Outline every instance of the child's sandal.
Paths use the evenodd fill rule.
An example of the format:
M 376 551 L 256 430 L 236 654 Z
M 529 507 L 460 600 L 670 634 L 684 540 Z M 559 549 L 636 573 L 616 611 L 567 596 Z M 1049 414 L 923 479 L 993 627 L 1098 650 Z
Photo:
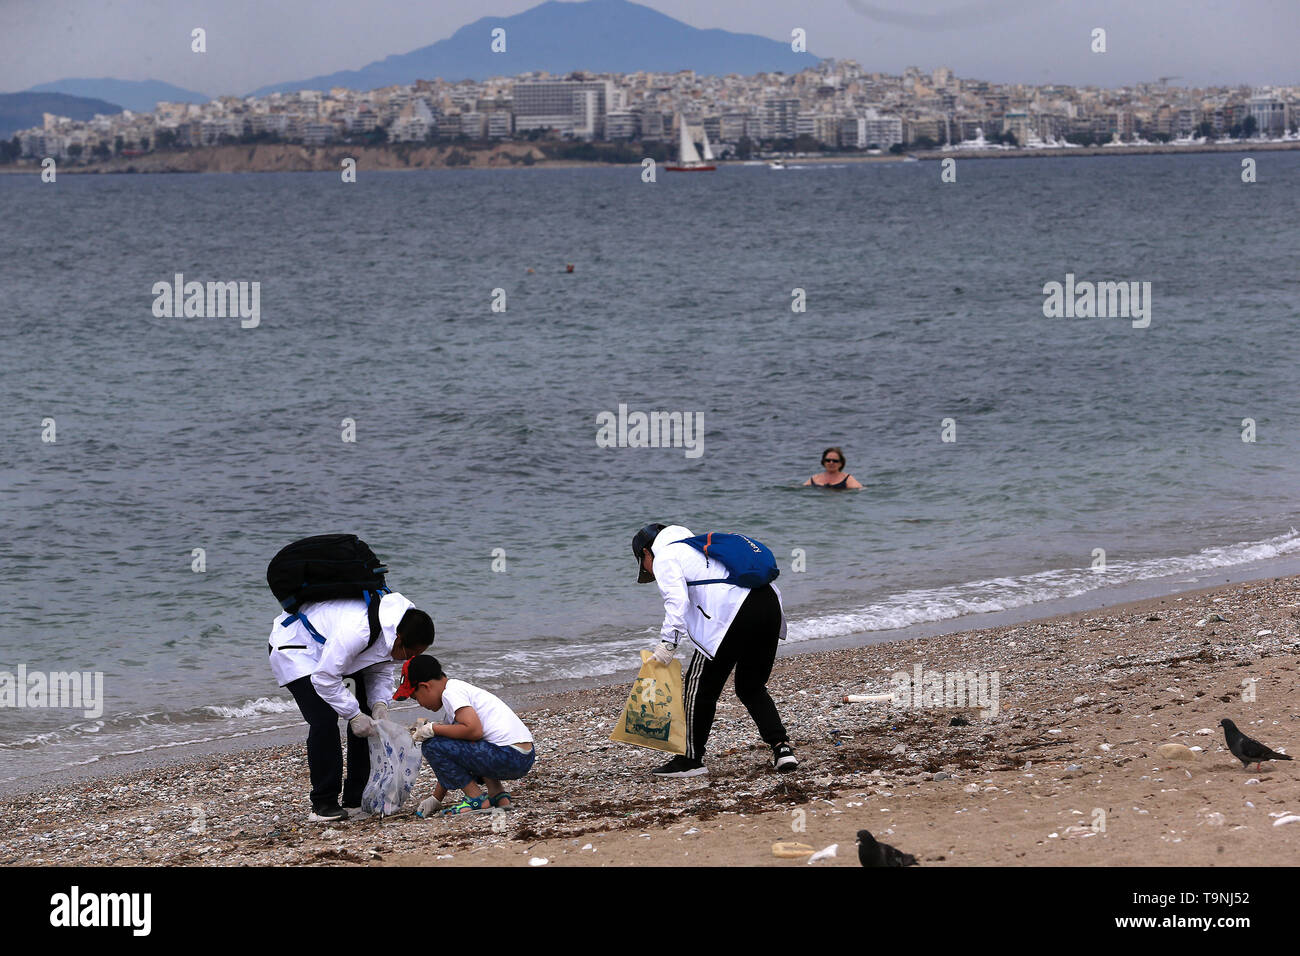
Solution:
M 495 796 L 489 796 L 489 802 L 493 808 L 498 808 L 507 811 L 513 809 L 513 801 L 511 795 L 507 792 L 503 792 Z M 502 807 L 499 806 L 501 800 L 509 801 L 509 805 Z
M 485 812 L 484 803 L 487 798 L 483 796 L 478 797 L 466 797 L 456 804 L 440 811 L 440 815 L 453 815 L 465 813 Z

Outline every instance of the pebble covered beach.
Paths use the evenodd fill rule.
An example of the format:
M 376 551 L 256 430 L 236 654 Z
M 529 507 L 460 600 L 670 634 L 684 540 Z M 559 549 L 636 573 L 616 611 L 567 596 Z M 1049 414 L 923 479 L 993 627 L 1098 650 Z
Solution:
M 786 840 L 839 851 L 812 865 L 857 865 L 853 835 L 862 828 L 916 856 L 920 864 L 1168 865 L 1290 864 L 1300 857 L 1300 769 L 1281 760 L 1246 769 L 1228 752 L 1218 721 L 1225 717 L 1278 752 L 1300 748 L 1300 578 L 1282 578 L 1208 589 L 1016 625 L 778 659 L 769 685 L 802 763 L 797 772 L 778 776 L 745 710 L 728 687 L 709 743 L 708 776 L 662 781 L 648 775 L 663 756 L 608 740 L 628 688 L 608 686 L 565 692 L 520 712 L 536 738 L 539 758 L 531 775 L 511 785 L 514 810 L 425 820 L 414 816 L 415 803 L 435 785 L 426 764 L 413 798 L 395 816 L 308 825 L 306 747 L 295 744 L 199 758 L 11 795 L 0 804 L 0 863 L 8 865 L 673 865 L 677 864 L 806 865 L 806 860 L 774 857 L 771 845 Z M 845 694 L 889 693 L 894 673 L 913 673 L 918 664 L 926 671 L 997 674 L 997 713 L 976 707 L 843 703 Z M 393 716 L 411 723 L 422 712 L 406 708 Z

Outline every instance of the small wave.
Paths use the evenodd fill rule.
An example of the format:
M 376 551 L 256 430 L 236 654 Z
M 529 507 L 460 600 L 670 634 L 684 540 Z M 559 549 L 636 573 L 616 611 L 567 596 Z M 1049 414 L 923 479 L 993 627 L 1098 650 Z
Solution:
M 891 630 L 970 615 L 1018 608 L 1050 600 L 1072 597 L 1105 587 L 1179 574 L 1186 574 L 1252 563 L 1300 552 L 1300 533 L 1293 528 L 1288 533 L 1259 541 L 1207 548 L 1192 555 L 1127 562 L 1109 562 L 1104 569 L 1084 568 L 1056 569 L 1017 577 L 986 579 L 950 586 L 904 592 L 858 609 L 817 616 L 789 623 L 789 637 L 793 642 L 872 631 Z
M 296 712 L 298 708 L 294 701 L 281 698 L 277 699 L 263 697 L 256 700 L 247 701 L 240 705 L 234 706 L 209 705 L 201 708 L 204 712 L 220 718 L 243 718 L 259 715 L 276 714 L 290 712 Z

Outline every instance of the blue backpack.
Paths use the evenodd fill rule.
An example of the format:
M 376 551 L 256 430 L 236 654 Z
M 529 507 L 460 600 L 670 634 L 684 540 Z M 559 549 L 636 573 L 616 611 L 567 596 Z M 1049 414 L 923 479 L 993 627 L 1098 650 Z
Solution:
M 765 545 L 744 535 L 731 533 L 709 533 L 684 539 L 679 542 L 690 546 L 703 554 L 707 561 L 717 561 L 727 573 L 726 577 L 696 581 L 687 581 L 688 585 L 724 583 L 751 589 L 761 588 L 778 577 L 780 572 L 773 554 Z

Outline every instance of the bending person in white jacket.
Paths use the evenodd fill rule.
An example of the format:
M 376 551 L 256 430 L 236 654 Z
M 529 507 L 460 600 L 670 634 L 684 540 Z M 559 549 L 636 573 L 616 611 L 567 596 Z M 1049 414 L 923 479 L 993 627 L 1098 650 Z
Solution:
M 754 590 L 724 582 L 692 584 L 718 577 L 716 565 L 711 569 L 702 553 L 681 541 L 694 536 L 686 527 L 648 524 L 633 537 L 633 552 L 639 567 L 638 584 L 655 580 L 664 599 L 665 616 L 655 656 L 663 663 L 671 661 L 682 638 L 688 636 L 696 647 L 683 676 L 688 750 L 652 772 L 659 777 L 687 777 L 708 773 L 703 760 L 718 700 L 734 668 L 736 693 L 751 715 L 763 740 L 773 748 L 774 767 L 783 773 L 799 766 L 776 707 L 766 687 L 779 641 L 786 636 L 786 624 L 778 590 L 770 583 Z
M 372 644 L 367 604 L 361 599 L 324 600 L 305 605 L 292 620 L 286 611 L 276 618 L 269 640 L 270 666 L 279 685 L 289 689 L 309 727 L 307 743 L 312 809 L 308 822 L 327 822 L 347 819 L 349 809 L 357 813 L 370 772 L 369 746 L 362 738 L 375 733 L 373 721 L 384 719 L 396 682 L 396 661 L 403 661 L 425 651 L 434 640 L 434 625 L 429 615 L 396 591 L 382 596 L 378 611 L 380 631 Z M 338 724 L 340 716 L 347 722 L 348 755 L 346 785 Z M 355 694 L 344 683 L 351 680 Z

